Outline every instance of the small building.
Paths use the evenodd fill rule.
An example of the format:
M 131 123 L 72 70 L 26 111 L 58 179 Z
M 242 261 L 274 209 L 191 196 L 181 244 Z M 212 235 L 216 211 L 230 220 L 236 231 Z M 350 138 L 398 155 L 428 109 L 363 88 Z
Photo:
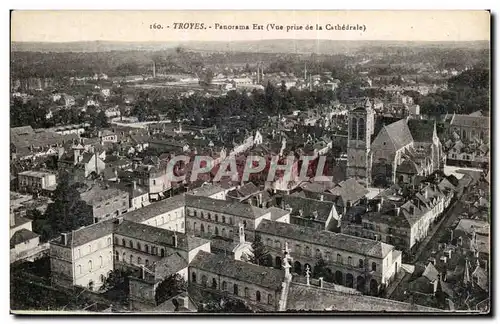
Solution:
M 40 171 L 25 171 L 18 174 L 18 187 L 20 191 L 25 192 L 33 193 L 34 192 L 40 192 L 46 190 L 50 190 L 55 188 L 57 184 L 56 179 L 56 175 L 52 173 L 48 172 Z

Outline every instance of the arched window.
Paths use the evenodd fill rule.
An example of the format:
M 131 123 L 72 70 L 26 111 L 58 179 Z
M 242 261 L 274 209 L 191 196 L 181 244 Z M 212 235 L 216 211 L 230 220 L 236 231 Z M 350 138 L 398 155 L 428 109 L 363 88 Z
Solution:
M 132 264 L 133 264 L 133 255 L 131 254 L 129 258 L 129 263 Z
M 137 263 L 140 264 L 141 264 L 142 260 L 141 257 L 137 257 Z
M 225 223 L 226 221 L 225 216 L 222 216 L 222 223 Z
M 218 236 L 219 234 L 219 232 L 218 227 L 215 227 L 215 235 Z
M 148 246 L 146 243 L 145 248 L 146 253 L 149 253 L 149 244 Z
M 224 228 L 222 228 L 222 236 L 225 237 L 226 237 L 226 229 Z
M 217 282 L 215 278 L 213 278 L 212 281 L 212 287 L 213 289 L 217 289 Z
M 117 251 L 115 251 L 115 260 L 118 261 L 119 261 L 119 252 Z
M 277 240 L 275 242 L 275 247 L 279 249 L 281 249 L 281 242 Z
M 205 232 L 204 225 L 205 224 L 200 224 L 200 229 L 201 233 L 204 233 Z
M 215 214 L 215 221 L 218 222 L 219 222 L 219 219 L 218 214 Z
M 132 240 L 129 240 L 129 247 L 132 248 L 133 248 L 133 244 Z
M 233 225 L 233 218 L 229 217 L 229 224 Z
M 352 258 L 349 256 L 347 260 L 347 264 L 350 266 L 352 266 Z
M 193 225 L 193 231 L 195 231 L 196 233 L 197 229 L 197 222 L 194 222 Z
M 239 285 L 235 284 L 233 286 L 233 293 L 236 295 L 238 295 L 238 286 Z
M 256 291 L 256 301 L 259 302 L 261 301 L 261 296 L 260 291 Z
M 244 229 L 245 228 L 247 227 L 247 223 L 245 219 L 243 222 Z
M 273 295 L 272 294 L 268 294 L 268 304 L 271 305 L 273 304 Z
M 211 225 L 208 225 L 207 229 L 207 233 L 211 234 Z
M 137 248 L 138 250 L 142 250 L 141 244 L 138 242 L 137 243 Z
M 204 213 L 203 212 L 199 213 L 201 214 L 201 218 L 204 218 Z
M 246 298 L 247 298 L 251 297 L 249 295 L 249 288 L 247 287 L 245 287 L 244 292 Z
M 123 252 L 122 257 L 122 261 L 125 262 L 126 262 L 126 254 L 127 253 Z
M 88 246 L 88 252 L 91 253 L 92 249 L 90 243 Z
M 197 217 L 197 212 L 198 211 L 194 210 L 194 216 Z
M 89 260 L 88 263 L 89 272 L 91 272 L 93 267 L 92 260 Z
M 103 265 L 103 257 L 101 256 L 99 256 L 99 264 L 101 268 Z
M 204 275 L 202 275 L 202 280 L 201 278 L 202 282 L 202 284 L 205 288 L 207 285 L 207 277 Z
M 311 254 L 310 248 L 307 246 L 305 248 L 305 254 L 306 256 L 310 256 Z
M 77 267 L 79 275 L 80 274 L 82 274 L 82 269 L 81 265 L 78 265 Z
M 209 211 L 208 215 L 208 219 L 211 220 L 211 214 Z
M 161 248 L 161 257 L 164 257 L 165 256 L 165 252 L 164 248 Z
M 102 273 L 100 276 L 100 282 L 103 283 L 104 283 L 105 279 L 104 275 Z
M 372 271 L 376 271 L 376 268 L 377 266 L 375 262 L 372 262 Z
M 342 263 L 343 261 L 342 260 L 342 256 L 339 254 L 337 254 L 337 261 L 338 263 Z
M 355 140 L 356 139 L 357 131 L 357 120 L 356 118 L 352 118 L 351 121 L 351 139 Z
M 462 140 L 466 139 L 466 131 L 464 128 L 462 131 Z
M 322 254 L 320 250 L 318 249 L 316 249 L 316 258 L 322 258 Z
M 149 266 L 149 260 L 147 259 L 145 259 L 145 265 L 148 266 Z
M 111 238 L 108 238 L 107 240 L 107 244 L 108 246 L 111 245 Z
M 191 278 L 193 279 L 191 279 L 193 283 L 196 283 L 196 274 L 197 273 L 193 272 Z
M 227 291 L 227 282 L 225 281 L 223 281 L 222 285 L 222 289 L 223 291 Z
M 359 259 L 359 260 L 358 264 L 359 268 L 363 268 L 364 267 L 364 263 L 363 259 Z
M 126 246 L 126 242 L 125 239 L 122 239 L 122 246 Z
M 358 140 L 363 140 L 365 136 L 365 122 L 363 118 L 360 118 L 358 122 Z
M 161 223 L 164 224 L 165 222 L 164 216 L 162 216 L 161 219 Z

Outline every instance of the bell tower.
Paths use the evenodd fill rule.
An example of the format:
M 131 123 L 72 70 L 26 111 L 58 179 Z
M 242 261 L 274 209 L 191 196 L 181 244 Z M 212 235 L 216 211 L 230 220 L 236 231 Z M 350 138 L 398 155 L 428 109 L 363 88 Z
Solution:
M 371 183 L 371 170 L 372 166 L 371 155 L 371 141 L 374 130 L 374 112 L 372 102 L 368 99 L 366 99 L 361 107 L 356 108 L 348 113 L 348 119 L 347 163 L 347 178 L 358 178 L 365 179 L 367 185 Z

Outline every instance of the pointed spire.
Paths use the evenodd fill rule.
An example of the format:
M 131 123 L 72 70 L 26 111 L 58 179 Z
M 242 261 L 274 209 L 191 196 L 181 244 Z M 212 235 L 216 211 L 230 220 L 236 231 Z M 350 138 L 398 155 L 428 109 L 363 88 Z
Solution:
M 306 280 L 306 284 L 309 285 L 310 285 L 310 270 L 309 265 L 306 265 L 305 274 Z

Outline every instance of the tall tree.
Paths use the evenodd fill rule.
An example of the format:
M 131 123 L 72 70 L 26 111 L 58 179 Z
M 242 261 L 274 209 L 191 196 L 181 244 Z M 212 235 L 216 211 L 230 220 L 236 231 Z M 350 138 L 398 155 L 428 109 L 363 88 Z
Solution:
M 171 275 L 164 279 L 157 287 L 155 291 L 155 296 L 156 304 L 158 305 L 175 296 L 187 290 L 187 284 L 183 277 L 177 273 L 172 275 Z
M 260 235 L 256 233 L 255 236 L 254 242 L 252 244 L 253 256 L 252 256 L 250 261 L 258 265 L 268 266 L 272 265 L 267 263 L 269 263 L 269 256 L 270 256 L 269 252 L 267 248 L 262 242 L 261 237 Z

